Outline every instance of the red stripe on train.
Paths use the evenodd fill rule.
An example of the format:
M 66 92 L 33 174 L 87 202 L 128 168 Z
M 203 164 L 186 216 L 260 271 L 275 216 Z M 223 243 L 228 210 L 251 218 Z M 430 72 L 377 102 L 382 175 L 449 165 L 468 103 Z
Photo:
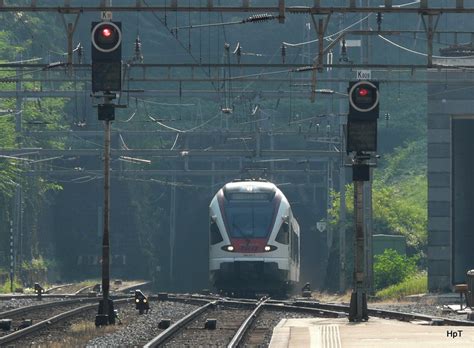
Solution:
M 264 249 L 268 242 L 267 238 L 242 239 L 238 238 L 231 238 L 231 245 L 234 246 L 234 252 L 247 253 L 262 253 L 266 251 Z

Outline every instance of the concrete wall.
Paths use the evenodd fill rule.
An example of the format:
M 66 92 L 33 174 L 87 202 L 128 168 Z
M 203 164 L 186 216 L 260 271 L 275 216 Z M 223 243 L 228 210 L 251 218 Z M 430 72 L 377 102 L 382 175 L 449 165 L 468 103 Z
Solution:
M 464 245 L 469 240 L 472 233 L 467 227 L 468 221 L 464 218 L 467 210 L 466 199 L 458 199 L 459 195 L 454 194 L 455 186 L 453 182 L 457 177 L 456 192 L 469 192 L 470 198 L 474 199 L 474 194 L 471 193 L 468 177 L 472 177 L 474 173 L 470 170 L 472 166 L 459 149 L 468 145 L 474 138 L 453 134 L 453 128 L 459 133 L 460 126 L 456 123 L 458 119 L 468 120 L 474 126 L 474 103 L 473 98 L 474 88 L 468 83 L 466 73 L 458 70 L 445 72 L 428 72 L 428 78 L 445 80 L 444 83 L 428 83 L 428 285 L 430 291 L 447 290 L 455 283 L 463 282 L 462 275 L 471 259 L 465 255 L 474 254 L 467 249 L 474 249 L 474 245 Z M 456 172 L 452 171 L 456 160 Z M 453 152 L 454 142 L 457 150 Z

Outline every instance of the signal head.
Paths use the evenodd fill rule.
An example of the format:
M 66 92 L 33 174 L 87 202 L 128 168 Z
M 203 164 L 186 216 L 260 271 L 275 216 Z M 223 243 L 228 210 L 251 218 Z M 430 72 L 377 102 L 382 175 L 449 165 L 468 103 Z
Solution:
M 120 45 L 122 41 L 122 33 L 120 28 L 115 23 L 111 22 L 100 22 L 93 27 L 91 35 L 92 43 L 95 48 L 101 52 L 108 53 L 115 51 Z
M 377 86 L 371 82 L 367 81 L 359 81 L 353 85 L 350 89 L 349 94 L 349 101 L 351 106 L 356 110 L 363 113 L 371 111 L 377 107 L 379 103 L 379 92 Z

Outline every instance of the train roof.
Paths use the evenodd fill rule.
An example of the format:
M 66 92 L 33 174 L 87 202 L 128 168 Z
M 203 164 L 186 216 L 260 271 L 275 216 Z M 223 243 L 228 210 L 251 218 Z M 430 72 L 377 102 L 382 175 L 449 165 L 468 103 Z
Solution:
M 276 192 L 278 189 L 275 184 L 267 181 L 245 180 L 240 181 L 236 181 L 228 183 L 222 188 L 226 192 L 249 192 L 247 193 L 254 192 Z

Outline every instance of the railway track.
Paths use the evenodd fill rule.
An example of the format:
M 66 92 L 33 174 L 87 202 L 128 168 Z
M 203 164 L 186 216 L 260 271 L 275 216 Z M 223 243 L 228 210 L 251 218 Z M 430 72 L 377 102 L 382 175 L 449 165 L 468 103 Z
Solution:
M 22 307 L 2 312 L 0 312 L 0 319 L 11 319 L 11 330 L 15 330 L 22 325 L 29 325 L 24 320 L 31 320 L 32 324 L 65 311 L 65 310 L 71 310 L 83 304 L 92 302 L 96 303 L 98 299 L 71 299 L 62 301 L 49 302 L 32 305 Z M 0 331 L 0 337 L 8 335 L 10 331 Z
M 60 323 L 82 313 L 91 310 L 95 310 L 97 307 L 97 299 L 89 300 L 74 300 L 70 301 L 66 304 L 62 303 L 60 304 L 52 302 L 53 303 L 47 303 L 40 305 L 26 307 L 7 312 L 4 312 L 0 314 L 2 316 L 7 313 L 13 316 L 24 314 L 28 311 L 30 316 L 32 311 L 50 310 L 49 316 L 43 318 L 43 319 L 32 325 L 7 334 L 0 338 L 0 346 L 9 345 L 13 345 L 18 341 L 24 339 L 28 336 L 50 327 L 55 324 Z M 69 308 L 58 311 L 57 308 L 65 305 L 68 306 L 80 304 L 86 302 L 95 302 L 93 303 L 84 305 L 79 307 Z M 116 304 L 132 302 L 131 298 L 126 299 L 120 299 L 115 301 Z
M 147 315 L 138 315 L 132 303 L 122 306 L 125 321 L 123 326 L 109 327 L 113 331 L 92 330 L 92 336 L 80 344 L 85 345 L 129 345 L 150 347 L 207 346 L 231 347 L 248 346 L 265 346 L 269 344 L 274 328 L 282 319 L 303 318 L 347 318 L 349 305 L 324 303 L 299 299 L 281 301 L 269 299 L 235 299 L 223 298 L 213 295 L 184 295 L 162 294 L 150 296 L 151 312 Z M 0 313 L 0 318 L 5 318 L 5 313 L 11 317 L 16 314 L 19 319 L 25 312 L 31 317 L 35 306 L 39 314 L 35 319 L 36 323 L 28 328 L 11 333 L 0 338 L 0 345 L 12 345 L 22 346 L 32 334 L 36 343 L 38 335 L 42 335 L 40 343 L 57 342 L 60 335 L 68 335 L 69 326 L 64 324 L 61 332 L 42 334 L 42 330 L 56 324 L 63 323 L 82 314 L 84 321 L 92 325 L 97 305 L 97 298 L 71 299 L 56 303 L 44 303 Z M 474 322 L 470 321 L 411 313 L 406 313 L 387 310 L 369 309 L 369 316 L 408 322 L 423 322 L 428 325 L 474 326 Z M 169 319 L 170 327 L 157 328 L 163 319 Z M 116 304 L 127 303 L 131 297 L 115 301 Z M 115 332 L 116 336 L 105 334 L 106 332 Z M 54 312 L 49 308 L 57 307 Z
M 474 321 L 456 319 L 413 313 L 408 313 L 397 311 L 377 309 L 373 309 L 369 308 L 368 311 L 369 316 L 381 318 L 408 322 L 415 321 L 421 321 L 429 323 L 432 325 L 437 325 L 441 326 L 445 325 L 464 326 L 474 326 Z M 303 301 L 297 300 L 295 301 L 287 301 L 283 302 L 284 306 L 293 306 L 320 309 L 331 311 L 337 311 L 345 313 L 349 313 L 349 305 L 337 304 L 329 304 L 311 301 Z
M 255 322 L 262 313 L 275 311 L 275 310 L 299 314 L 300 316 L 335 317 L 346 316 L 341 312 L 305 307 L 292 306 L 274 303 L 268 303 L 268 299 L 254 300 L 240 300 L 218 299 L 213 298 L 208 300 L 200 299 L 207 302 L 194 311 L 172 325 L 146 344 L 144 347 L 159 347 L 163 346 L 176 347 L 188 345 L 195 346 L 205 346 L 210 343 L 215 346 L 226 346 L 232 348 L 242 345 L 244 341 L 261 341 L 261 337 L 267 336 L 274 327 L 268 327 L 264 330 L 253 330 Z M 185 298 L 169 298 L 170 301 Z

